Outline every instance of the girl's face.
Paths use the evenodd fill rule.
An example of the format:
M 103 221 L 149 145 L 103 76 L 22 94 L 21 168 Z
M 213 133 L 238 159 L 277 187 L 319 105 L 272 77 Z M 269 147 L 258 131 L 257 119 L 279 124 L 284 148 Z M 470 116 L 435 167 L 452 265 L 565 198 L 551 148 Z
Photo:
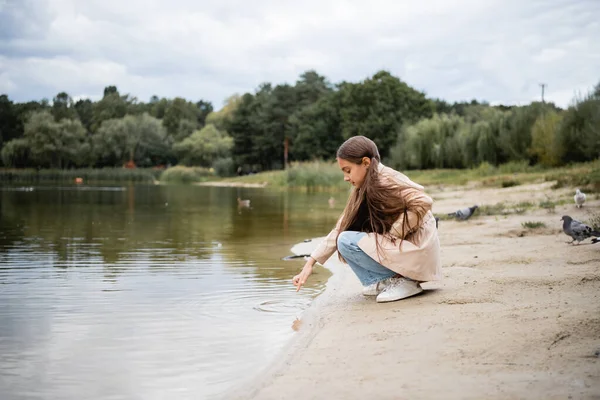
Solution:
M 358 188 L 361 186 L 365 179 L 371 160 L 367 157 L 363 157 L 361 164 L 356 164 L 347 160 L 339 158 L 337 159 L 339 167 L 343 171 L 344 175 L 344 181 L 349 182 L 354 186 Z

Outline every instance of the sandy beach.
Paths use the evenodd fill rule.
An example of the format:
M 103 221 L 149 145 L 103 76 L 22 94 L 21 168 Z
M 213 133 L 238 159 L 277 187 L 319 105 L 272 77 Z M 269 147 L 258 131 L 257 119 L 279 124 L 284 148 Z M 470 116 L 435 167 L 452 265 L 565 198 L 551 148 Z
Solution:
M 599 210 L 600 202 L 589 196 L 587 206 L 579 210 L 570 202 L 553 210 L 533 209 L 520 214 L 477 216 L 466 222 L 440 221 L 444 280 L 424 284 L 425 291 L 420 295 L 394 303 L 380 304 L 360 294 L 361 285 L 349 269 L 339 263 L 335 254 L 326 264 L 334 273 L 325 291 L 294 326 L 299 329 L 296 338 L 278 360 L 250 386 L 237 393 L 235 398 L 272 399 L 370 398 L 385 399 L 534 399 L 600 399 L 600 244 L 572 246 L 566 243 L 569 239 L 561 230 L 561 216 L 567 214 L 582 221 Z M 434 213 L 443 214 L 472 203 L 492 205 L 498 202 L 538 202 L 545 199 L 572 199 L 571 189 L 550 190 L 551 182 L 503 189 L 447 189 L 434 191 Z M 305 253 L 317 244 L 318 240 L 295 246 L 294 253 Z M 526 230 L 521 224 L 526 221 L 544 222 L 546 227 Z

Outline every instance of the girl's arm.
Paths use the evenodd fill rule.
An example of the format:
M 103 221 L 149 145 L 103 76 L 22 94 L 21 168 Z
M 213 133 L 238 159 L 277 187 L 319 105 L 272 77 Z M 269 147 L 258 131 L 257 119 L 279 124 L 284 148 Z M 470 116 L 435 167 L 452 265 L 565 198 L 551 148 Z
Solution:
M 395 221 L 390 230 L 391 234 L 399 238 L 403 239 L 412 232 L 419 228 L 419 219 L 422 223 L 424 216 L 432 209 L 433 200 L 421 190 L 413 187 L 408 187 L 402 191 L 407 206 L 406 219 L 404 213 Z M 404 226 L 404 236 L 402 234 Z
M 340 227 L 341 221 L 343 217 L 343 212 L 336 224 L 336 226 L 311 254 L 300 273 L 292 278 L 293 283 L 296 287 L 298 292 L 305 283 L 308 278 L 312 273 L 313 267 L 316 262 L 323 264 L 330 258 L 337 249 L 337 245 L 336 241 Z
M 337 237 L 339 233 L 340 226 L 343 216 L 343 212 L 337 221 L 336 225 L 330 232 L 327 236 L 311 254 L 310 257 L 320 264 L 324 264 L 333 254 L 337 249 Z

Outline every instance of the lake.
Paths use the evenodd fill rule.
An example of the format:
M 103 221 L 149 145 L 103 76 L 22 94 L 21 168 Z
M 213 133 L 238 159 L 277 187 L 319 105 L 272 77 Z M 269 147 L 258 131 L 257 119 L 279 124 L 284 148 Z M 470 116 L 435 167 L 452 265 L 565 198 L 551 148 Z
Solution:
M 327 200 L 331 195 L 260 189 L 126 184 L 99 186 L 4 186 L 0 192 L 0 391 L 2 399 L 193 399 L 218 397 L 254 379 L 296 334 L 291 325 L 323 290 L 330 273 L 320 267 L 304 289 L 297 294 L 290 281 L 303 265 L 303 260 L 281 261 L 293 245 L 307 238 L 325 235 L 334 224 L 345 203 L 346 192 L 335 196 L 337 205 L 331 208 Z M 237 198 L 250 199 L 250 208 L 238 206 Z

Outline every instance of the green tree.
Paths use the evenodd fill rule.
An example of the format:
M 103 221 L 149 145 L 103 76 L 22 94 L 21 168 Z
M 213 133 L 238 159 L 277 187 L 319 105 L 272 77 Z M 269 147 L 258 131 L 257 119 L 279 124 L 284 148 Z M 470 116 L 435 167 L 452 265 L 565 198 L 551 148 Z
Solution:
M 92 127 L 94 115 L 94 106 L 92 101 L 88 99 L 79 99 L 73 106 L 73 107 L 79 119 L 88 132 L 90 132 Z
M 432 116 L 433 104 L 425 97 L 424 93 L 414 90 L 406 84 L 386 71 L 380 71 L 371 78 L 359 83 L 344 83 L 340 85 L 341 99 L 341 127 L 344 138 L 361 135 L 371 138 L 378 146 L 382 156 L 386 156 L 390 148 L 396 141 L 398 132 L 402 125 Z
M 208 101 L 200 100 L 196 102 L 197 112 L 197 120 L 198 126 L 204 126 L 206 122 L 205 122 L 207 117 L 214 109 L 212 103 Z
M 198 109 L 194 103 L 186 101 L 185 99 L 177 97 L 170 103 L 166 109 L 162 123 L 166 130 L 168 135 L 174 137 L 176 136 L 180 125 L 180 121 L 184 119 L 195 121 L 197 121 L 198 115 Z
M 290 122 L 289 120 L 296 110 L 296 104 L 295 91 L 293 87 L 287 84 L 277 86 L 271 90 L 269 84 L 264 92 L 258 92 L 257 97 L 261 111 L 258 117 L 261 128 L 261 134 L 254 137 L 254 147 L 259 156 L 260 161 L 259 163 L 263 169 L 279 169 L 285 167 L 285 158 L 286 142 L 289 143 L 289 138 L 292 136 Z
M 254 146 L 254 137 L 260 134 L 260 128 L 257 115 L 259 111 L 259 105 L 254 95 L 246 93 L 241 98 L 235 111 L 232 115 L 229 124 L 229 132 L 233 138 L 232 158 L 237 167 L 247 166 L 251 166 L 259 163 L 260 157 Z
M 104 95 L 102 99 L 94 104 L 93 111 L 92 131 L 96 131 L 103 122 L 111 119 L 122 118 L 126 115 L 129 106 L 128 97 L 127 95 L 123 96 L 120 95 L 115 86 L 109 86 L 104 89 Z
M 536 157 L 539 163 L 546 166 L 556 166 L 560 164 L 562 155 L 562 149 L 559 145 L 559 131 L 561 120 L 561 115 L 556 112 L 552 111 L 539 116 L 532 129 L 532 142 L 530 150 L 531 154 Z
M 465 124 L 462 116 L 442 114 L 428 119 L 423 119 L 412 125 L 405 126 L 399 134 L 397 143 L 391 149 L 388 163 L 392 166 L 400 169 L 411 168 L 421 169 L 432 168 L 461 168 L 463 160 L 462 147 L 459 139 Z
M 27 166 L 29 154 L 29 148 L 30 148 L 28 140 L 23 138 L 13 139 L 5 143 L 1 151 L 1 156 L 3 164 L 7 166 L 19 168 L 23 168 Z
M 241 98 L 238 94 L 234 94 L 226 99 L 223 107 L 219 111 L 215 111 L 211 112 L 206 116 L 205 120 L 206 124 L 213 124 L 217 129 L 224 130 L 228 130 L 231 119 L 239 104 L 241 100 Z
M 310 70 L 303 73 L 300 78 L 296 83 L 294 88 L 296 93 L 297 103 L 298 109 L 311 105 L 318 101 L 321 97 L 326 96 L 333 91 L 333 87 L 324 76 L 319 75 L 316 71 Z
M 24 136 L 28 143 L 30 152 L 29 157 L 35 165 L 54 168 L 63 168 L 71 166 L 78 166 L 82 165 L 89 151 L 89 146 L 85 129 L 79 120 L 63 119 L 58 122 L 55 121 L 53 116 L 47 111 L 33 113 L 25 125 L 25 132 Z
M 233 145 L 233 139 L 225 132 L 218 130 L 213 124 L 207 124 L 204 128 L 195 132 L 189 137 L 178 143 L 173 146 L 173 150 L 182 164 L 187 165 L 196 165 L 208 167 L 212 165 L 217 159 L 222 159 L 229 156 Z
M 165 114 L 166 110 L 170 104 L 170 101 L 164 97 L 160 99 L 155 95 L 151 97 L 149 105 L 150 110 L 149 113 L 152 116 L 159 119 L 163 119 Z
M 336 92 L 332 92 L 321 97 L 314 103 L 304 107 L 294 114 L 290 119 L 292 143 L 291 150 L 291 159 L 300 161 L 324 159 L 333 159 L 338 148 L 343 141 L 340 120 L 340 95 Z
M 502 127 L 499 137 L 499 146 L 505 159 L 509 161 L 530 160 L 531 154 L 529 150 L 531 146 L 532 136 L 532 129 L 534 124 L 540 115 L 545 112 L 555 110 L 555 107 L 551 104 L 546 104 L 538 102 L 534 102 L 527 106 L 520 107 L 512 109 L 507 118 L 506 122 Z
M 164 128 L 159 120 L 146 114 L 133 116 L 129 115 L 124 118 L 104 121 L 93 137 L 93 151 L 96 161 L 101 165 L 121 166 L 128 161 L 132 161 L 139 166 L 148 166 L 155 165 L 164 161 L 168 155 L 170 146 Z
M 600 157 L 600 101 L 599 84 L 591 93 L 584 97 L 576 99 L 572 105 L 564 112 L 558 136 L 558 145 L 562 150 L 562 162 L 581 162 L 595 159 Z
M 179 142 L 190 136 L 194 132 L 198 129 L 198 125 L 197 121 L 188 119 L 181 119 L 179 122 L 179 126 L 176 133 L 173 138 L 173 142 Z
M 59 92 L 53 99 L 53 103 L 51 108 L 51 112 L 57 122 L 63 119 L 76 119 L 78 116 L 76 111 L 73 107 L 73 101 L 71 97 L 65 92 Z
M 0 95 L 0 147 L 4 143 L 21 136 L 19 130 L 19 120 L 17 111 L 12 101 L 10 101 L 7 95 Z

